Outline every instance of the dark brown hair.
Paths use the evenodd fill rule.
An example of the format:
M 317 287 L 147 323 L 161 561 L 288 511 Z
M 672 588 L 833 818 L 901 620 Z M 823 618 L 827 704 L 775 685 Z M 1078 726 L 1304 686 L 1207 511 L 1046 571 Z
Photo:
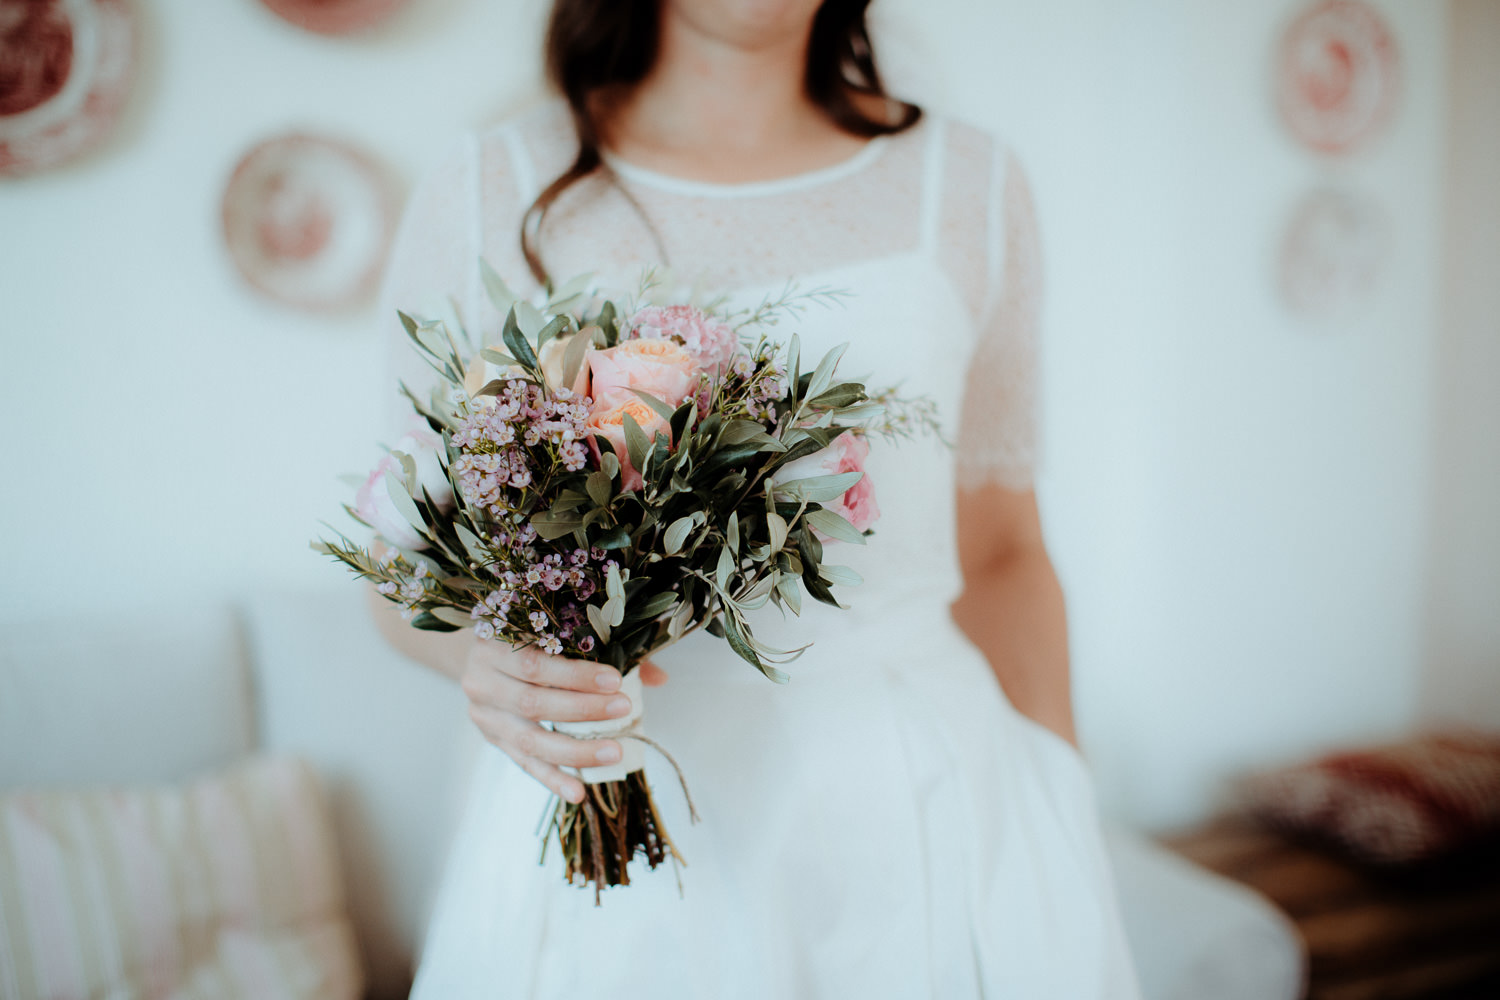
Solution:
M 522 218 L 521 249 L 533 276 L 545 285 L 550 282 L 540 254 L 540 231 L 548 209 L 567 188 L 598 170 L 610 173 L 600 154 L 601 135 L 593 101 L 596 96 L 640 83 L 652 68 L 657 55 L 662 0 L 555 0 L 546 37 L 546 68 L 549 81 L 567 100 L 580 146 L 572 164 L 539 194 Z M 825 0 L 813 18 L 803 83 L 806 95 L 841 129 L 857 136 L 868 137 L 902 132 L 920 120 L 921 108 L 886 94 L 877 70 L 864 16 L 871 0 Z M 873 119 L 862 110 L 855 95 L 875 96 L 897 106 L 901 113 L 895 122 Z

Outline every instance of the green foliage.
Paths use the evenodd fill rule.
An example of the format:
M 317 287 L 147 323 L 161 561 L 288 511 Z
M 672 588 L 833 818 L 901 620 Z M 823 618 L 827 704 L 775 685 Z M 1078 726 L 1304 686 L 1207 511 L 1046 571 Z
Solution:
M 862 478 L 860 472 L 787 478 L 778 471 L 849 431 L 902 437 L 937 428 L 934 404 L 836 378 L 846 345 L 835 347 L 806 369 L 802 340 L 793 332 L 782 348 L 763 332 L 810 305 L 836 305 L 838 293 L 824 289 L 769 298 L 753 309 L 726 315 L 754 362 L 754 374 L 715 381 L 705 414 L 691 395 L 674 405 L 642 390 L 635 393 L 665 424 L 652 437 L 628 414 L 623 419 L 626 456 L 642 478 L 640 487 L 625 490 L 620 459 L 602 436 L 592 438 L 588 468 L 570 472 L 555 454 L 503 518 L 465 500 L 451 465 L 460 453 L 452 438 L 475 404 L 462 391 L 464 371 L 480 361 L 521 370 L 521 375 L 492 380 L 479 395 L 500 394 L 511 377 L 522 377 L 549 392 L 574 385 L 587 363 L 587 353 L 619 344 L 633 307 L 595 298 L 587 275 L 550 290 L 542 306 L 518 296 L 487 264 L 480 262 L 484 291 L 504 320 L 499 343 L 470 345 L 467 332 L 402 313 L 398 317 L 412 345 L 440 378 L 440 390 L 425 398 L 401 386 L 412 407 L 445 442 L 443 461 L 458 505 L 441 511 L 418 482 L 414 460 L 397 454 L 402 474 L 387 474 L 384 485 L 397 512 L 423 539 L 417 552 L 388 545 L 382 558 L 344 537 L 314 543 L 314 548 L 342 563 L 354 574 L 386 587 L 385 596 L 408 608 L 413 626 L 442 632 L 472 626 L 472 611 L 495 587 L 513 552 L 495 540 L 529 523 L 541 552 L 603 549 L 612 561 L 603 588 L 585 606 L 587 630 L 580 629 L 565 652 L 625 667 L 701 628 L 725 639 L 736 654 L 779 683 L 789 676 L 777 667 L 802 651 L 770 649 L 754 637 L 750 615 L 768 603 L 800 615 L 803 595 L 839 607 L 834 591 L 860 582 L 853 570 L 823 563 L 823 540 L 864 545 L 866 536 L 828 507 Z M 562 386 L 548 386 L 538 358 L 549 340 L 568 337 L 562 358 Z M 780 377 L 785 389 L 771 412 L 750 396 L 757 379 Z M 524 644 L 534 626 L 513 617 L 500 636 Z M 597 642 L 590 651 L 577 646 L 586 635 Z

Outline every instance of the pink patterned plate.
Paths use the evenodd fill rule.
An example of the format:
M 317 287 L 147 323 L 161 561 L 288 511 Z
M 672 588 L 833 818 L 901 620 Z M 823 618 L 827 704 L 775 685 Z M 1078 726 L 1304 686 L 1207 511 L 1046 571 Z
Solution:
M 22 175 L 65 163 L 95 146 L 112 129 L 127 100 L 136 56 L 133 9 L 127 0 L 0 0 L 0 175 Z
M 1399 78 L 1396 44 L 1380 12 L 1362 0 L 1320 0 L 1294 19 L 1283 34 L 1279 55 L 1277 101 L 1282 120 L 1295 138 L 1316 151 L 1332 154 L 1347 153 L 1371 140 L 1388 122 L 1397 99 Z
M 404 4 L 407 0 L 262 0 L 264 5 L 284 20 L 306 30 L 325 35 L 341 35 L 355 33 L 369 28 L 388 17 Z
M 399 203 L 385 172 L 373 158 L 349 145 L 315 135 L 289 134 L 263 142 L 251 150 L 237 165 L 222 198 L 223 235 L 236 266 L 251 285 L 270 298 L 310 310 L 336 310 L 359 304 L 374 290 L 394 227 Z
M 1308 192 L 1295 207 L 1284 230 L 1279 255 L 1279 281 L 1282 300 L 1293 313 L 1309 319 L 1341 316 L 1368 299 L 1376 288 L 1388 250 L 1388 235 L 1385 219 L 1375 204 L 1351 191 L 1324 187 Z

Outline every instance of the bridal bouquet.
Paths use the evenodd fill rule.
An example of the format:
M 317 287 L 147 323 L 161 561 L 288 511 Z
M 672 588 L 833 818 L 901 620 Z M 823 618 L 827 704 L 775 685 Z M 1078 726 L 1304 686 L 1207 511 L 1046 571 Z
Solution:
M 385 547 L 380 556 L 344 537 L 314 543 L 402 607 L 414 627 L 442 631 L 472 628 L 480 637 L 615 665 L 636 710 L 626 719 L 553 725 L 575 735 L 620 737 L 626 758 L 616 765 L 582 770 L 587 792 L 583 802 L 549 801 L 542 851 L 556 834 L 569 881 L 599 887 L 628 884 L 627 861 L 641 853 L 653 868 L 667 858 L 682 860 L 664 828 L 643 773 L 643 745 L 656 745 L 640 732 L 638 663 L 700 627 L 724 639 L 738 655 L 777 683 L 788 677 L 776 667 L 802 650 L 773 650 L 756 639 L 746 614 L 771 602 L 798 615 L 804 596 L 838 607 L 833 588 L 860 582 L 854 571 L 824 562 L 824 540 L 863 544 L 878 510 L 862 468 L 868 432 L 900 437 L 933 424 L 930 404 L 836 378 L 842 346 L 805 369 L 796 335 L 784 345 L 768 337 L 769 328 L 807 299 L 832 298 L 835 292 L 781 297 L 739 314 L 681 304 L 629 306 L 588 294 L 586 278 L 570 283 L 540 307 L 515 296 L 487 269 L 489 295 L 505 318 L 501 346 L 473 346 L 462 329 L 400 316 L 413 345 L 441 377 L 430 398 L 401 387 L 425 426 L 398 441 L 360 490 L 350 514 L 375 531 Z

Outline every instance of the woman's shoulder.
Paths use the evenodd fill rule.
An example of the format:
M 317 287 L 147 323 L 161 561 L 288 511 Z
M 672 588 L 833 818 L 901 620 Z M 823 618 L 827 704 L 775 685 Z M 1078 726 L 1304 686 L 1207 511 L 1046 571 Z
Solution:
M 577 142 L 569 106 L 563 98 L 552 94 L 531 100 L 514 112 L 474 130 L 474 141 L 487 168 L 527 173 L 549 178 L 563 172 L 576 154 Z
M 1012 155 L 1010 138 L 1004 130 L 959 113 L 943 109 L 924 108 L 923 120 L 927 127 L 942 130 L 945 158 L 959 164 L 971 164 L 981 172 L 986 172 Z

